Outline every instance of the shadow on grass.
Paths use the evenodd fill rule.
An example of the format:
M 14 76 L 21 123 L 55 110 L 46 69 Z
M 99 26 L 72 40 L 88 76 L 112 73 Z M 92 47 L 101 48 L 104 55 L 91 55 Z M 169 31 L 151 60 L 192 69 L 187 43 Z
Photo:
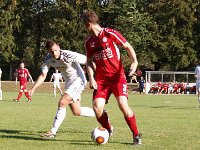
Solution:
M 184 107 L 170 106 L 153 106 L 149 108 L 156 108 L 154 109 L 159 108 L 157 109 L 162 108 L 176 109 L 197 109 L 197 107 Z
M 55 141 L 59 142 L 62 141 L 66 142 L 70 144 L 75 144 L 86 145 L 90 145 L 90 143 L 88 143 L 93 141 L 87 140 L 68 140 L 56 139 L 56 137 L 52 139 L 46 139 L 41 136 L 41 133 L 44 133 L 42 132 L 33 133 L 30 131 L 14 130 L 1 129 L 0 132 L 0 137 L 0 138 L 4 139 L 2 138 L 9 139 L 15 139 L 28 140 L 45 141 L 52 141 L 57 142 Z M 4 135 L 1 134 L 2 133 L 4 133 Z M 38 137 L 33 137 L 36 136 Z
M 11 138 L 16 139 L 32 140 L 38 140 L 43 141 L 46 139 L 43 139 L 39 133 L 39 132 L 36 134 L 29 131 L 13 130 L 8 130 L 6 129 L 2 130 L 1 128 L 0 133 L 5 133 L 8 135 L 0 135 L 0 138 L 5 138 L 10 139 L 8 138 L 13 139 Z M 37 137 L 32 137 L 34 136 L 39 136 Z M 53 140 L 55 139 L 50 139 Z

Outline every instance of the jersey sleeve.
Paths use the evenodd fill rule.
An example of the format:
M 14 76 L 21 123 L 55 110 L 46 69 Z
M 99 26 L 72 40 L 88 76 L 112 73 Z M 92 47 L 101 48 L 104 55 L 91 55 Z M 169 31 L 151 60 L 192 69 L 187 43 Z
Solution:
M 47 73 L 49 71 L 50 65 L 48 63 L 49 59 L 51 59 L 51 55 L 50 54 L 46 54 L 48 55 L 46 56 L 44 62 L 41 66 L 41 69 L 42 73 Z
M 80 64 L 86 64 L 86 56 L 82 54 L 75 52 L 74 52 L 67 50 L 63 50 L 64 52 L 64 58 L 66 62 L 76 62 Z
M 46 64 L 44 62 L 41 66 L 41 69 L 42 73 L 47 73 L 49 70 L 49 66 Z
M 123 46 L 127 41 L 122 35 L 119 31 L 112 29 L 110 29 L 106 28 L 105 30 L 109 35 L 110 33 L 110 36 L 114 42 L 118 45 L 119 45 Z

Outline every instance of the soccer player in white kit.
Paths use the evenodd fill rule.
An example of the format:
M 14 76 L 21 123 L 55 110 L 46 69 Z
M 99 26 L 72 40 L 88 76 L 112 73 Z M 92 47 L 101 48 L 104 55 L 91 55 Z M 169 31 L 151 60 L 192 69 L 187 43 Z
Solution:
M 53 73 L 51 77 L 50 82 L 53 80 L 54 80 L 53 85 L 53 89 L 54 97 L 56 97 L 56 87 L 57 87 L 61 95 L 62 95 L 62 89 L 61 91 L 60 81 L 63 82 L 62 76 L 61 73 L 59 73 L 57 69 L 55 69 L 55 73 Z
M 199 105 L 200 103 L 200 65 L 197 65 L 195 69 L 195 74 L 194 75 L 196 79 L 196 89 L 198 97 Z M 200 109 L 200 106 L 199 107 Z
M 66 115 L 66 108 L 69 104 L 71 110 L 75 116 L 90 116 L 94 118 L 95 114 L 92 108 L 86 107 L 81 107 L 80 100 L 80 96 L 86 85 L 86 80 L 83 69 L 81 68 L 80 64 L 85 64 L 86 62 L 86 56 L 78 53 L 67 50 L 61 50 L 59 45 L 55 42 L 51 40 L 50 40 L 46 42 L 46 47 L 48 51 L 48 53 L 43 65 L 40 67 L 42 68 L 42 72 L 39 76 L 37 80 L 30 91 L 29 92 L 31 96 L 32 96 L 36 88 L 40 86 L 44 81 L 47 75 L 48 70 L 51 66 L 59 70 L 62 74 L 64 78 L 65 82 L 65 90 L 63 95 L 60 99 L 58 104 L 58 108 L 54 121 L 52 129 L 50 131 L 43 135 L 46 138 L 51 138 L 55 137 L 56 134 L 58 129 L 62 123 Z

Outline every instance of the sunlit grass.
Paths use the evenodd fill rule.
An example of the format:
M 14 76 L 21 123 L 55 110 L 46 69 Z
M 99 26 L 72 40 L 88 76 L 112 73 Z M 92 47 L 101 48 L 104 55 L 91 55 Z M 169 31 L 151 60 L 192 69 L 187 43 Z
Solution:
M 87 117 L 74 117 L 68 107 L 67 112 L 67 116 L 60 128 L 55 139 L 51 140 L 44 140 L 41 138 L 41 134 L 47 131 L 51 128 L 57 108 L 58 98 L 54 98 L 52 93 L 35 93 L 33 97 L 33 101 L 27 104 L 25 96 L 22 97 L 21 101 L 17 103 L 11 100 L 16 97 L 17 93 L 15 92 L 3 92 L 4 100 L 0 102 L 0 117 L 1 121 L 0 126 L 0 149 L 3 150 L 42 150 L 46 149 L 47 150 L 51 149 L 56 150 L 64 149 L 97 150 L 101 149 L 118 150 L 132 149 L 159 150 L 178 150 L 182 149 L 184 150 L 189 149 L 194 150 L 199 149 L 200 145 L 199 124 L 200 126 L 200 109 L 198 108 L 198 103 L 196 99 L 196 95 L 143 95 L 135 94 L 129 95 L 129 104 L 136 114 L 138 127 L 143 136 L 142 141 L 142 145 L 136 147 L 132 146 L 132 137 L 128 127 L 124 120 L 122 113 L 119 110 L 116 102 L 113 96 L 110 99 L 106 107 L 112 124 L 114 127 L 114 135 L 110 138 L 109 143 L 102 146 L 97 146 L 91 141 L 90 136 L 92 129 L 98 125 L 98 124 L 95 118 Z M 92 94 L 84 92 L 82 96 L 82 105 L 91 107 L 92 105 L 91 100 Z

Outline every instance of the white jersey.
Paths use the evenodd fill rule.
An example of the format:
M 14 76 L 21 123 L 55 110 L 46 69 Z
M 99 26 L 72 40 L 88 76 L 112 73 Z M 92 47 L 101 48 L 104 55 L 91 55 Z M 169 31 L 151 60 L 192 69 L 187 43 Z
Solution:
M 53 76 L 52 74 L 54 81 L 54 82 L 59 83 L 62 78 L 62 77 L 61 73 L 53 73 Z
M 200 65 L 198 65 L 197 67 L 196 65 L 195 71 L 196 79 L 199 80 L 200 80 Z
M 62 75 L 64 78 L 65 82 L 72 82 L 76 80 L 78 77 L 82 81 L 85 86 L 87 82 L 85 76 L 84 72 L 80 65 L 81 64 L 86 64 L 86 56 L 78 53 L 77 52 L 73 52 L 68 50 L 61 50 L 61 54 L 60 59 L 55 59 L 50 55 L 52 54 L 47 54 L 46 58 L 42 66 L 41 65 L 42 71 L 43 73 L 47 73 L 49 70 L 49 69 L 51 66 L 55 68 L 60 71 Z

